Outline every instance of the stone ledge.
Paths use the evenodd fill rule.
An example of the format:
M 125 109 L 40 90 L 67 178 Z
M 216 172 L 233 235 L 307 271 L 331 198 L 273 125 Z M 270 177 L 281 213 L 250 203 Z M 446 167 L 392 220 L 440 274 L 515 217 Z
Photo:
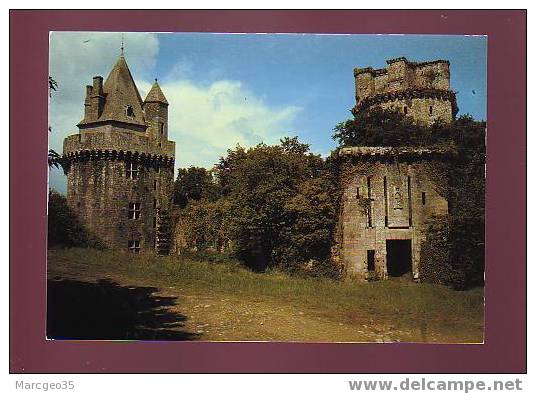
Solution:
M 421 156 L 444 155 L 449 155 L 456 154 L 452 148 L 444 147 L 391 147 L 369 146 L 355 146 L 353 147 L 345 147 L 340 149 L 338 153 L 339 156 Z
M 175 142 L 171 141 L 162 141 L 162 147 L 156 146 L 154 140 L 149 139 L 145 134 L 137 135 L 133 133 L 118 133 L 114 132 L 108 133 L 102 133 L 81 133 L 68 136 L 64 139 L 63 148 L 63 152 L 64 156 L 69 156 L 74 153 L 88 151 L 105 151 L 128 152 L 152 156 L 162 156 L 174 159 L 175 153 Z

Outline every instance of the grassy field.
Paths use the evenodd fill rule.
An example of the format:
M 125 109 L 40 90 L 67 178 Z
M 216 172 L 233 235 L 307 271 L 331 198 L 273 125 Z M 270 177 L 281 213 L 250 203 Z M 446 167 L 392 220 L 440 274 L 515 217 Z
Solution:
M 219 261 L 217 257 L 182 256 L 158 257 L 139 256 L 87 249 L 49 250 L 48 257 L 48 336 L 54 338 L 243 341 L 389 342 L 478 343 L 483 341 L 483 288 L 460 292 L 436 285 L 418 284 L 404 280 L 362 283 L 291 277 L 280 272 L 254 273 L 231 261 Z

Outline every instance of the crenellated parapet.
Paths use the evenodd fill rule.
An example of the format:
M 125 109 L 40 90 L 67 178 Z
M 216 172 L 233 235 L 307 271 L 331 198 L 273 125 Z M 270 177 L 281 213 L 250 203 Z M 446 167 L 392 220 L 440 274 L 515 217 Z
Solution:
M 168 160 L 174 161 L 175 151 L 175 142 L 167 140 L 156 141 L 149 138 L 144 134 L 137 135 L 135 132 L 111 130 L 107 133 L 101 132 L 82 133 L 71 135 L 64 139 L 64 144 L 63 148 L 64 156 L 68 157 L 80 152 L 91 151 L 99 151 L 103 152 L 110 151 L 123 152 L 135 155 L 141 155 L 149 157 L 154 156 L 159 156 L 164 157 Z
M 449 122 L 455 117 L 458 111 L 455 94 L 450 87 L 450 64 L 448 60 L 437 60 L 421 62 L 412 62 L 403 57 L 387 60 L 387 68 L 373 69 L 372 67 L 358 68 L 354 69 L 356 97 L 356 103 L 353 112 L 370 108 L 372 106 L 379 106 L 385 109 L 397 109 L 410 116 L 419 122 L 430 124 L 438 120 Z
M 72 162 L 92 160 L 102 160 L 106 161 L 111 160 L 115 160 L 133 162 L 137 162 L 149 165 L 151 164 L 163 167 L 165 166 L 173 168 L 174 164 L 174 158 L 162 155 L 141 153 L 121 150 L 77 150 L 63 155 L 63 161 L 68 167 Z

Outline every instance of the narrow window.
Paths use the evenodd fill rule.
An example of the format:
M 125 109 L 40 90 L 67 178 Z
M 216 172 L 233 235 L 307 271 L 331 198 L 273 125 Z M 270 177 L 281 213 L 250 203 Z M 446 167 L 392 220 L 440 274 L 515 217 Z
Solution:
M 128 243 L 128 247 L 130 252 L 135 253 L 140 253 L 140 241 L 138 240 L 129 240 Z
M 426 192 L 422 192 L 421 195 L 422 206 L 423 205 L 427 204 L 426 203 Z
M 138 163 L 134 162 L 127 162 L 126 165 L 126 177 L 129 179 L 137 179 L 139 174 Z
M 367 188 L 368 206 L 368 210 L 367 214 L 368 218 L 368 222 L 367 223 L 369 228 L 372 228 L 372 203 L 371 184 L 371 180 L 372 176 L 368 176 L 367 179 Z
M 159 126 L 160 134 L 163 135 L 164 133 L 164 123 L 160 123 Z
M 407 178 L 407 184 L 408 202 L 409 226 L 412 227 L 412 197 L 411 182 L 411 178 L 409 175 Z
M 375 271 L 375 250 L 367 250 L 367 270 L 370 272 Z
M 154 182 L 153 186 L 154 190 L 157 190 L 157 180 L 154 180 Z
M 137 220 L 140 218 L 141 212 L 141 204 L 139 203 L 133 202 L 135 203 L 129 203 L 128 218 L 133 220 Z
M 356 199 L 360 199 L 360 191 L 358 186 L 356 189 Z
M 160 173 L 160 167 L 158 164 L 155 169 L 156 173 Z
M 403 110 L 405 115 L 409 114 L 408 113 L 408 107 L 406 106 L 404 106 Z
M 155 215 L 153 218 L 153 228 L 156 228 L 156 224 L 157 220 Z
M 429 106 L 429 115 L 432 115 L 433 113 L 433 107 L 431 106 Z
M 153 208 L 156 208 L 157 206 L 157 200 L 155 197 L 153 200 Z
M 388 202 L 387 183 L 387 178 L 385 177 L 383 178 L 384 196 L 384 205 L 385 213 L 384 217 L 385 221 L 385 227 L 388 227 Z
M 126 115 L 129 117 L 135 117 L 133 107 L 129 105 L 129 106 L 126 107 Z

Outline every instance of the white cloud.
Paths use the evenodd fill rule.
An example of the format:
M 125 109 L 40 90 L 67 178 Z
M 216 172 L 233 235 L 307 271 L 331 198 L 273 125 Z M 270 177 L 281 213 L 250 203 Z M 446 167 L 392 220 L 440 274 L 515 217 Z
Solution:
M 169 103 L 169 122 L 170 138 L 176 142 L 176 167 L 186 167 L 192 165 L 210 167 L 230 148 L 234 148 L 238 142 L 246 148 L 261 142 L 276 143 L 284 136 L 295 135 L 294 120 L 300 109 L 295 106 L 275 107 L 251 91 L 239 81 L 221 80 L 209 84 L 194 81 L 195 67 L 191 62 L 184 59 L 177 59 L 161 86 Z M 83 104 L 86 84 L 91 84 L 93 75 L 107 76 L 119 54 L 121 33 L 99 33 L 63 32 L 52 34 L 50 41 L 50 74 L 58 83 L 58 91 L 53 93 L 50 106 L 50 124 L 53 130 L 50 136 L 49 146 L 61 153 L 63 139 L 68 135 L 79 132 L 76 126 L 83 116 Z M 157 34 L 129 33 L 125 36 L 125 56 L 142 97 L 146 95 L 151 87 L 154 69 L 159 48 Z M 50 185 L 65 192 L 65 179 L 60 171 L 52 171 Z
M 292 106 L 280 108 L 271 107 L 245 87 L 238 81 L 221 80 L 206 86 L 186 80 L 167 82 L 162 88 L 170 104 L 169 111 L 169 123 L 170 137 L 177 142 L 177 166 L 187 166 L 194 165 L 210 167 L 230 148 L 235 147 L 237 143 L 247 147 L 263 142 L 276 144 L 282 136 L 294 134 L 293 121 L 300 108 Z

